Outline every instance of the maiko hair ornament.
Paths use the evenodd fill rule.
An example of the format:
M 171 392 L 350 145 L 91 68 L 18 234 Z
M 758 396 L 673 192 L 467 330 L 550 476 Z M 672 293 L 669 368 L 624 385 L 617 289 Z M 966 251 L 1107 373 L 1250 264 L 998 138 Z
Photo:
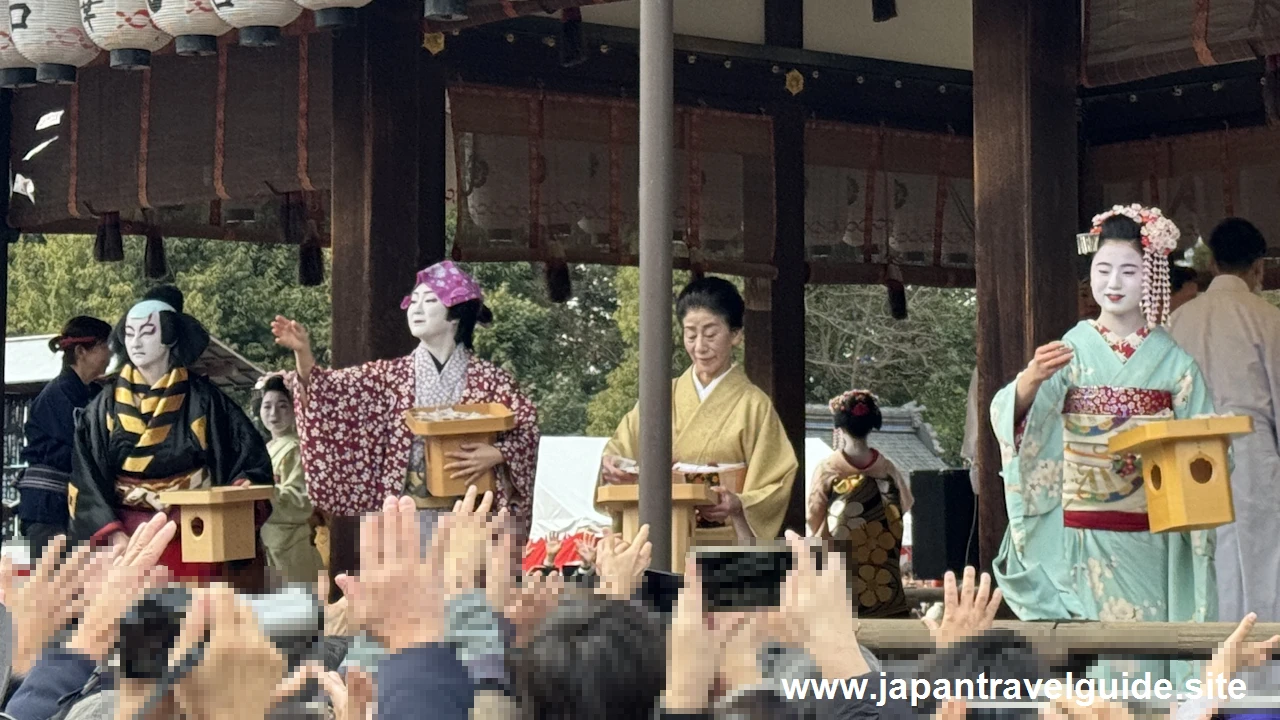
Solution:
M 1141 229 L 1141 240 L 1144 264 L 1142 310 L 1148 321 L 1155 325 L 1163 325 L 1167 323 L 1171 305 L 1171 287 L 1168 256 L 1177 248 L 1180 232 L 1172 220 L 1164 216 L 1159 208 L 1147 208 L 1137 203 L 1127 206 L 1117 205 L 1110 210 L 1094 217 L 1091 231 L 1077 236 L 1079 254 L 1093 254 L 1100 248 L 1102 225 L 1109 219 L 1118 215 L 1126 217 L 1138 224 Z
M 829 402 L 829 408 L 833 414 L 845 409 L 855 416 L 863 416 L 870 412 L 870 404 L 879 405 L 878 398 L 868 390 L 858 389 L 853 389 L 833 398 Z

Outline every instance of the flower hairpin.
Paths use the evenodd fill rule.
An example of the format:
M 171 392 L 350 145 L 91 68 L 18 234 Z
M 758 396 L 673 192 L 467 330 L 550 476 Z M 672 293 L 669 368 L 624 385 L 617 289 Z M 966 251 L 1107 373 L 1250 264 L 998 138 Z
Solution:
M 1146 208 L 1139 204 L 1117 205 L 1110 210 L 1093 217 L 1091 231 L 1077 236 L 1078 246 L 1080 254 L 1090 254 L 1098 250 L 1102 225 L 1109 219 L 1116 216 L 1124 216 L 1134 221 L 1141 229 L 1141 241 L 1144 248 L 1151 252 L 1159 253 L 1166 257 L 1176 249 L 1180 238 L 1180 232 L 1174 222 L 1165 216 L 1159 208 Z
M 878 398 L 868 390 L 856 389 L 845 392 L 829 401 L 829 408 L 833 414 L 843 409 L 849 409 L 854 416 L 862 416 L 868 414 L 870 410 L 868 403 L 878 403 Z

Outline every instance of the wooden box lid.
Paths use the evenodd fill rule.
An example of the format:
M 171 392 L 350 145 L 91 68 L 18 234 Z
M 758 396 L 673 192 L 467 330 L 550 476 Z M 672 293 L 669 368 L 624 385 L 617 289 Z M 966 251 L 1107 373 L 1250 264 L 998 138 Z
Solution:
M 438 436 L 497 433 L 511 430 L 516 424 L 512 411 L 500 403 L 481 403 L 479 404 L 462 404 L 450 406 L 414 408 L 406 411 L 405 417 L 407 425 L 416 436 Z M 460 412 L 476 413 L 486 416 L 482 418 L 455 420 L 428 420 L 425 415 L 448 408 Z
M 1140 452 L 1142 448 L 1167 442 L 1189 441 L 1247 434 L 1253 431 L 1253 419 L 1246 416 L 1225 416 L 1217 417 L 1160 421 L 1150 422 L 1115 435 L 1109 440 L 1109 449 L 1110 453 L 1133 452 Z
M 672 503 L 715 504 L 717 499 L 706 484 L 681 482 L 671 484 Z M 603 505 L 614 504 L 635 504 L 639 502 L 639 484 L 606 484 L 598 487 L 596 498 L 598 503 Z
M 275 490 L 274 486 L 256 485 L 257 486 L 239 487 L 226 486 L 197 490 L 181 490 L 159 493 L 159 500 L 167 505 L 183 506 L 202 505 L 225 505 L 270 500 L 274 497 Z

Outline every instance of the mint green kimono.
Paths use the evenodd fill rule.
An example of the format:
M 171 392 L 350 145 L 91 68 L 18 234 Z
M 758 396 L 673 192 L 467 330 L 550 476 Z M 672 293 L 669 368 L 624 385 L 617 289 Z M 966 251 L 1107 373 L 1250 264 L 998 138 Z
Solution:
M 324 563 L 312 542 L 312 533 L 309 521 L 314 510 L 308 496 L 297 434 L 290 434 L 271 440 L 267 445 L 275 476 L 276 492 L 272 502 L 272 514 L 260 531 L 269 566 L 277 571 L 285 582 L 314 584 Z
M 1144 528 L 1147 508 L 1139 458 L 1110 456 L 1106 442 L 1117 432 L 1151 420 L 1195 417 L 1213 414 L 1212 400 L 1197 364 L 1162 328 L 1147 328 L 1123 340 L 1094 321 L 1082 321 L 1062 338 L 1075 352 L 1070 363 L 1042 385 L 1021 427 L 1014 427 L 1016 380 L 995 395 L 990 416 L 1000 445 L 1009 524 L 993 571 L 1007 603 L 1022 620 L 1084 619 L 1108 621 L 1212 622 L 1217 620 L 1217 595 L 1214 565 L 1214 531 L 1154 534 Z M 1130 663 L 1108 662 L 1107 673 L 1148 671 L 1181 684 L 1196 669 L 1188 661 Z M 1125 529 L 1093 529 L 1100 525 Z

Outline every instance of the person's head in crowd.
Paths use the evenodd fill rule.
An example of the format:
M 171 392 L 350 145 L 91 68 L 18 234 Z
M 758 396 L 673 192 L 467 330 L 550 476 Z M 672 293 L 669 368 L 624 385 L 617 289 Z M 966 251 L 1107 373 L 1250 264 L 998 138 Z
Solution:
M 965 639 L 939 650 L 922 663 L 918 677 L 927 680 L 933 688 L 938 681 L 947 681 L 954 689 L 956 680 L 975 680 L 981 675 L 1006 681 L 1015 681 L 1025 688 L 1025 682 L 1048 681 L 1051 677 L 1047 663 L 1037 654 L 1028 640 L 1015 631 L 1004 629 L 990 629 L 979 635 Z M 987 718 L 1009 720 L 1038 717 L 1037 708 L 1011 707 L 994 709 L 968 709 L 968 718 Z M 921 708 L 921 716 L 933 715 L 940 707 L 935 700 L 927 700 Z
M 730 281 L 715 277 L 702 277 L 691 282 L 679 293 L 676 305 L 677 318 L 681 325 L 685 349 L 692 362 L 699 381 L 705 384 L 721 376 L 732 367 L 735 348 L 741 343 L 745 309 L 745 301 Z
M 110 362 L 112 354 L 109 344 L 112 328 L 109 324 L 97 318 L 86 316 L 77 316 L 67 322 L 59 334 L 49 341 L 49 349 L 54 353 L 62 352 L 62 365 L 65 370 L 72 370 L 87 384 L 100 377 L 105 373 Z
M 1267 252 L 1267 243 L 1260 231 L 1251 223 L 1241 218 L 1226 218 L 1213 230 L 1208 243 L 1212 252 L 1214 268 L 1217 273 L 1238 276 L 1246 282 L 1251 290 L 1257 291 L 1261 286 L 1264 268 L 1264 258 Z
M 665 627 L 650 613 L 635 603 L 603 597 L 593 593 L 576 593 L 565 598 L 528 644 L 510 653 L 511 675 L 520 717 L 532 720 L 575 720 L 579 718 L 607 718 L 611 720 L 651 720 L 665 686 L 666 662 Z
M 283 379 L 278 375 L 267 378 L 262 387 L 259 410 L 259 418 L 273 439 L 296 433 L 296 421 L 292 396 Z
M 1195 298 L 1200 292 L 1198 276 L 1194 269 L 1180 265 L 1171 265 L 1170 270 L 1170 281 L 1171 285 L 1170 310 L 1175 311 L 1185 303 Z

